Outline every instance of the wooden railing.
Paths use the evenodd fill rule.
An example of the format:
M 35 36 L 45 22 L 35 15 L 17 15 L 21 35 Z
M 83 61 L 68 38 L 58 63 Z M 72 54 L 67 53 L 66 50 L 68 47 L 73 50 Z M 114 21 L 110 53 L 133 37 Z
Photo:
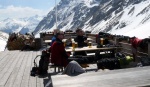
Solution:
M 53 36 L 53 34 L 51 33 L 42 33 L 41 32 L 40 37 L 43 41 L 44 42 L 46 40 L 51 40 Z M 66 32 L 64 37 L 65 39 L 74 38 L 76 37 L 76 33 L 72 32 Z M 87 37 L 92 39 L 91 43 L 92 41 L 92 43 L 96 43 L 96 35 L 94 34 L 86 34 Z
M 122 46 L 122 50 L 121 51 L 126 54 L 132 56 L 132 47 L 130 43 L 120 42 L 118 43 Z M 144 49 L 141 49 L 139 46 L 137 49 L 137 55 L 138 57 L 143 56 L 148 56 L 148 51 Z
M 113 44 L 119 45 L 123 47 L 122 48 L 121 52 L 127 55 L 132 56 L 133 55 L 132 52 L 132 47 L 130 42 L 126 40 L 121 40 L 121 41 L 117 38 L 119 37 L 114 37 L 114 39 L 110 40 L 109 41 Z M 150 58 L 150 43 L 149 41 L 148 47 L 145 49 L 143 49 L 139 47 L 137 47 L 137 57 L 144 56 L 149 56 Z

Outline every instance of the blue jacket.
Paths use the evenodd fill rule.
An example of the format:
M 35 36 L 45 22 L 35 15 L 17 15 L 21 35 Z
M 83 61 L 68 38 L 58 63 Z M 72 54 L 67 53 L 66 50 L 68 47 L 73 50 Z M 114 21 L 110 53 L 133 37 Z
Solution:
M 56 37 L 55 34 L 52 38 L 52 43 L 51 41 L 50 46 L 52 46 L 52 44 L 56 41 Z

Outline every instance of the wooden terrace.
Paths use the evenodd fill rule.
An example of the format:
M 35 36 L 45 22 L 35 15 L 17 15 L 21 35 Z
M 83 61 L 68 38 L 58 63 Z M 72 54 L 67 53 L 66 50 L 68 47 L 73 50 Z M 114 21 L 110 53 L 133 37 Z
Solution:
M 30 71 L 33 66 L 33 61 L 36 56 L 41 54 L 41 52 L 39 51 L 21 51 L 15 50 L 17 51 L 8 51 L 0 52 L 0 87 L 92 87 L 90 86 L 96 87 L 100 87 L 98 86 L 105 87 L 150 87 L 150 66 L 140 67 L 123 69 L 115 70 L 101 70 L 95 71 L 96 67 L 94 64 L 87 68 L 87 72 L 80 75 L 74 76 L 60 75 L 60 73 L 55 73 L 53 72 L 53 68 L 49 68 L 49 73 L 47 76 L 41 77 L 38 76 L 34 77 L 30 76 Z M 39 59 L 38 61 L 39 57 L 36 62 L 38 63 Z
M 30 71 L 34 65 L 33 60 L 34 62 L 34 58 L 38 55 L 41 55 L 41 51 L 27 51 L 13 50 L 11 51 L 6 51 L 0 52 L 0 87 L 92 87 L 90 86 L 97 87 L 145 87 L 150 87 L 150 66 L 137 67 L 121 69 L 111 70 L 97 70 L 97 65 L 95 64 L 90 64 L 89 67 L 88 67 L 84 69 L 88 72 L 75 76 L 61 75 L 62 74 L 58 72 L 54 72 L 54 68 L 49 68 L 48 73 L 48 74 L 42 77 L 40 76 L 30 76 Z M 131 55 L 131 44 L 117 41 L 117 43 L 121 45 L 123 48 L 121 51 L 129 55 Z M 140 57 L 140 53 L 142 55 L 150 56 L 150 44 L 149 42 L 147 51 L 143 52 L 138 51 Z M 41 46 L 43 47 L 44 41 L 52 37 L 48 35 L 45 35 L 40 37 L 43 40 L 40 40 L 42 44 Z M 94 34 L 88 34 L 86 35 L 94 41 L 96 41 L 96 38 Z M 117 38 L 115 38 L 111 41 L 116 44 Z M 40 58 L 37 58 L 36 63 L 38 64 Z M 70 37 L 70 33 L 69 32 L 68 37 Z M 67 38 L 67 33 L 66 36 Z

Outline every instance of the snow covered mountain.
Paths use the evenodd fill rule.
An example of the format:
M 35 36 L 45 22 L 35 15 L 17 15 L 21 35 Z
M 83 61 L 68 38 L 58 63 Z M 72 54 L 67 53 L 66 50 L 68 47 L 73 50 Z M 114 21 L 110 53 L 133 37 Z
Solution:
M 57 22 L 58 28 L 64 31 L 68 29 L 74 30 L 79 27 L 86 31 L 87 30 L 92 32 L 93 33 L 98 33 L 99 31 L 108 32 L 114 34 L 118 34 L 132 36 L 138 36 L 141 38 L 147 37 L 149 35 L 148 31 L 150 31 L 150 29 L 147 28 L 149 27 L 143 27 L 148 25 L 150 22 L 150 1 L 148 0 L 61 0 L 59 4 L 57 6 Z M 36 28 L 34 32 L 40 32 L 51 31 L 56 28 L 56 19 L 55 21 L 56 16 L 55 12 L 55 8 L 49 12 L 46 18 L 45 16 L 43 19 Z M 144 36 L 140 35 L 144 33 Z M 142 31 L 143 33 L 139 32 Z M 141 29 L 145 28 L 144 29 L 144 30 Z
M 4 20 L 0 21 L 0 31 L 7 32 L 5 33 L 19 32 L 23 34 L 25 34 L 27 32 L 33 32 L 35 28 L 42 19 L 43 17 L 36 15 L 35 16 L 27 18 L 13 19 L 8 18 Z

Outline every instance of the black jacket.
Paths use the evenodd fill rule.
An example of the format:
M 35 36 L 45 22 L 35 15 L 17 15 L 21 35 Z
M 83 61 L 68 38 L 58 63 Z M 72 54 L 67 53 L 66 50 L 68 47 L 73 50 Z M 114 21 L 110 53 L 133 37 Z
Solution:
M 75 42 L 79 43 L 78 44 L 78 47 L 88 46 L 86 45 L 88 44 L 83 41 L 87 40 L 87 37 L 83 36 L 78 36 L 75 38 Z

